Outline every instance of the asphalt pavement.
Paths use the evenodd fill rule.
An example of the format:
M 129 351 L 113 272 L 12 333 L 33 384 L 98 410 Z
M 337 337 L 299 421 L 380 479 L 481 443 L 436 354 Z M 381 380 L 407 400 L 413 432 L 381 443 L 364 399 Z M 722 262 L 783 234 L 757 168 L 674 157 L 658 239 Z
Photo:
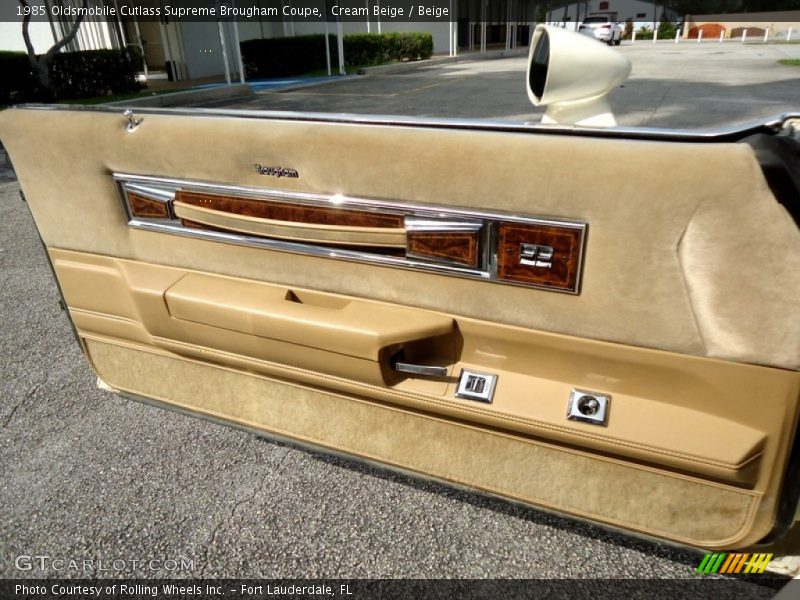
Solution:
M 697 578 L 698 553 L 632 537 L 561 517 L 262 438 L 249 433 L 133 402 L 100 390 L 76 344 L 30 216 L 11 174 L 0 180 L 0 365 L 3 389 L 0 406 L 0 577 L 110 577 L 425 578 Z M 519 81 L 521 58 L 444 65 L 349 80 L 294 92 L 258 94 L 253 101 L 257 107 L 299 110 L 339 110 L 345 105 L 353 112 L 531 118 Z M 640 60 L 639 77 L 614 94 L 634 93 L 620 120 L 650 124 L 719 123 L 721 114 L 749 120 L 800 105 L 800 71 L 775 64 L 775 49 L 762 49 L 768 56 L 749 62 L 749 76 L 766 84 L 719 83 L 711 53 L 702 60 L 708 72 L 674 81 Z M 730 590 L 716 597 L 769 598 L 776 584 L 752 579 L 729 579 Z M 78 569 L 31 566 L 18 558 L 39 554 L 55 559 L 83 561 Z M 706 106 L 680 92 L 692 85 L 706 98 L 718 98 L 721 88 L 749 94 Z M 685 68 L 681 56 L 666 59 L 673 74 Z M 633 57 L 652 50 L 636 47 L 625 50 Z M 116 560 L 126 568 L 101 571 Z
M 649 42 L 625 43 L 618 49 L 632 61 L 633 69 L 630 79 L 610 94 L 611 105 L 621 125 L 678 128 L 715 128 L 780 114 L 790 108 L 800 111 L 800 67 L 778 64 L 779 59 L 800 58 L 800 44 L 743 44 L 736 42 L 693 43 Z M 380 68 L 366 76 L 353 76 L 331 83 L 292 90 L 257 93 L 253 96 L 206 104 L 210 106 L 253 109 L 468 118 L 489 118 L 538 122 L 544 111 L 528 102 L 525 85 L 526 56 L 523 48 L 518 56 L 503 59 L 493 52 L 488 59 L 472 56 L 453 62 L 402 65 L 388 70 Z

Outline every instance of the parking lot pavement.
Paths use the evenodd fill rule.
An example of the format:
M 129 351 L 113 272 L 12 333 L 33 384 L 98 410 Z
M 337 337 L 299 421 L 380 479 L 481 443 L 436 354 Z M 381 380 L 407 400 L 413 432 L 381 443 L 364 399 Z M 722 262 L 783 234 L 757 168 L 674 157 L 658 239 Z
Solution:
M 639 42 L 634 45 L 627 43 L 619 48 L 633 63 L 633 72 L 629 81 L 611 94 L 611 103 L 621 125 L 684 128 L 716 127 L 773 116 L 793 108 L 800 112 L 800 67 L 781 66 L 777 61 L 782 58 L 800 58 L 800 45 L 721 43 L 702 43 Z M 448 117 L 540 120 L 543 111 L 532 106 L 527 98 L 525 87 L 526 56 L 483 60 L 468 59 L 450 64 L 431 64 L 359 77 L 352 77 L 322 86 L 272 93 L 259 93 L 245 101 L 235 100 L 216 106 L 254 109 Z
M 171 576 L 301 578 L 694 578 L 699 554 L 629 537 L 545 513 L 257 437 L 252 434 L 133 402 L 99 389 L 74 339 L 26 206 L 20 199 L 16 182 L 0 184 L 0 326 L 2 330 L 0 428 L 0 577 Z M 89 571 L 18 571 L 15 558 L 26 554 L 92 562 Z M 784 580 L 730 580 L 728 591 L 717 598 L 769 598 Z M 151 561 L 178 560 L 179 570 L 131 568 L 134 560 L 145 566 Z M 124 570 L 98 571 L 102 560 L 107 566 L 115 560 L 128 561 Z

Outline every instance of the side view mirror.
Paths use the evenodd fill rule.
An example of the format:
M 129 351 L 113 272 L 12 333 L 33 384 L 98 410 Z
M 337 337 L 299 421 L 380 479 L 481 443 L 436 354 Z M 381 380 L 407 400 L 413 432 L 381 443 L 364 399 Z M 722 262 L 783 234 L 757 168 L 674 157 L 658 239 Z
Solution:
M 630 61 L 622 54 L 600 43 L 592 37 L 545 25 L 538 25 L 535 31 L 528 60 L 527 83 L 528 96 L 533 105 L 548 107 L 541 122 L 552 124 L 610 127 L 617 124 L 607 99 L 608 93 L 628 78 L 632 68 Z

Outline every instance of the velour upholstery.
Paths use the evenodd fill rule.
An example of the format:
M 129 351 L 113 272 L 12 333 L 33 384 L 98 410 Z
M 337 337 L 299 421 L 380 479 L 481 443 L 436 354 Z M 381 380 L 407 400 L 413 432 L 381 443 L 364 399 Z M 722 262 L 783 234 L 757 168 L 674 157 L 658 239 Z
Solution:
M 0 112 L 0 138 L 10 153 L 46 245 L 364 297 L 531 328 L 670 351 L 792 369 L 800 369 L 800 234 L 770 193 L 751 148 L 742 144 L 699 144 L 379 126 L 242 118 L 145 114 L 140 128 L 128 134 L 122 114 L 13 109 Z M 582 290 L 579 297 L 410 271 L 221 244 L 129 229 L 111 175 L 114 171 L 307 192 L 338 193 L 359 197 L 472 207 L 581 220 L 589 224 Z M 282 165 L 298 170 L 299 178 L 268 178 L 257 174 L 254 163 Z

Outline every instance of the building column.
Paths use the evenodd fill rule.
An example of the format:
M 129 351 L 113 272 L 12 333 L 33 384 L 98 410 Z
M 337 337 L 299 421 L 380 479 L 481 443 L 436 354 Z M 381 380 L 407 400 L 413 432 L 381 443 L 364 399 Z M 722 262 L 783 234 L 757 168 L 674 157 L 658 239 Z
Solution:
M 345 62 L 344 55 L 343 36 L 343 32 L 341 20 L 337 16 L 337 44 L 338 52 L 339 74 L 343 76 L 346 75 Z
M 226 82 L 229 86 L 231 83 L 231 75 L 230 68 L 228 60 L 228 56 L 227 45 L 225 39 L 224 25 L 222 21 L 218 21 L 218 27 L 219 35 L 222 51 L 222 56 L 224 64 L 224 68 L 226 80 Z
M 480 52 L 485 54 L 486 50 L 486 31 L 487 25 L 486 21 L 487 17 L 487 9 L 486 5 L 488 0 L 480 0 L 481 4 L 481 25 L 480 48 Z
M 133 19 L 135 33 L 136 37 L 136 41 L 141 51 L 142 55 L 143 66 L 145 77 L 147 78 L 149 74 L 149 70 L 142 40 L 141 32 L 139 24 L 138 18 L 134 16 Z
M 235 17 L 232 22 L 233 28 L 233 33 L 235 48 L 235 54 L 238 66 L 240 83 L 244 84 L 246 81 L 243 60 L 241 52 L 240 39 L 238 27 L 238 22 Z M 235 6 L 235 2 L 232 0 L 232 6 Z
M 454 56 L 453 32 L 454 28 L 453 17 L 454 19 L 453 8 L 453 0 L 449 0 L 449 10 L 450 14 L 449 25 L 449 56 L 452 57 Z
M 327 17 L 327 0 L 323 0 L 323 8 L 325 17 L 324 26 L 324 41 L 326 57 L 327 75 L 332 77 L 331 60 L 329 42 L 329 27 Z

